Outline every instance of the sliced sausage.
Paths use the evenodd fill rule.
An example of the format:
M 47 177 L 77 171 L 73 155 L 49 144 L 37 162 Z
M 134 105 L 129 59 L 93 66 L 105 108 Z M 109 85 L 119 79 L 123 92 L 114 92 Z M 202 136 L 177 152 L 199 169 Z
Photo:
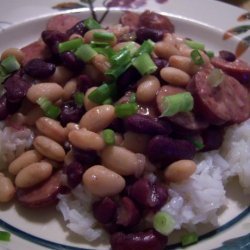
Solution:
M 40 41 L 36 41 L 22 48 L 21 50 L 24 54 L 24 57 L 22 62 L 24 65 L 31 60 L 37 58 L 44 59 L 49 57 L 49 51 L 44 42 L 39 40 Z
M 132 30 L 136 30 L 137 26 L 138 28 L 139 20 L 139 15 L 138 13 L 134 13 L 129 11 L 125 11 L 123 15 L 120 18 L 120 23 L 124 26 L 130 26 L 128 27 Z
M 199 118 L 197 115 L 192 112 L 183 112 L 175 115 L 171 117 L 166 118 L 162 118 L 169 120 L 173 126 L 174 127 L 174 131 L 180 134 L 192 133 L 193 134 L 198 133 L 208 127 L 208 122 L 203 119 Z M 161 87 L 157 95 L 157 106 L 160 112 L 162 113 L 164 109 L 163 106 L 163 99 L 165 96 L 174 95 L 180 93 L 187 91 L 186 90 L 182 88 L 165 85 L 165 86 Z
M 72 15 L 64 14 L 60 14 L 62 15 L 57 15 L 53 17 L 48 21 L 47 26 L 47 30 L 54 30 L 59 31 L 64 33 L 65 32 L 69 29 L 71 28 L 78 23 L 81 19 Z
M 223 70 L 223 71 L 237 79 L 240 83 L 245 84 L 250 84 L 250 65 L 246 62 L 239 59 L 237 59 L 234 61 L 233 62 L 227 61 L 224 59 L 220 57 L 213 57 L 211 61 L 214 66 Z
M 212 70 L 207 68 L 199 71 L 194 77 L 188 88 L 192 93 L 194 97 L 195 103 L 195 108 L 199 114 L 212 124 L 219 125 L 227 122 L 232 123 L 237 123 L 241 122 L 245 120 L 249 117 L 250 113 L 250 107 L 249 94 L 246 88 L 242 85 L 234 78 L 225 74 L 223 81 L 216 87 L 212 86 L 209 82 L 208 78 Z
M 40 185 L 37 186 L 32 188 L 26 189 L 20 189 L 22 188 L 17 189 L 17 198 L 20 203 L 25 206 L 33 208 L 44 207 L 54 203 L 57 201 L 57 196 L 59 192 L 60 192 L 62 188 L 61 177 L 61 172 L 59 171 L 54 174 L 46 181 Z

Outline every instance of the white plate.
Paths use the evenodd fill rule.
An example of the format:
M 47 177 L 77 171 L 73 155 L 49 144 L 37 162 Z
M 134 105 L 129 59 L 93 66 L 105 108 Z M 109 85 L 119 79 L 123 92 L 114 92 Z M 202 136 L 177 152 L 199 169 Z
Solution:
M 207 48 L 214 51 L 225 49 L 235 51 L 240 40 L 249 35 L 249 33 L 245 33 L 227 40 L 223 40 L 223 35 L 225 31 L 237 26 L 245 24 L 250 24 L 249 21 L 241 22 L 237 21 L 238 17 L 245 13 L 244 9 L 237 8 L 211 0 L 187 0 L 151 1 L 137 0 L 135 1 L 123 1 L 124 3 L 133 2 L 141 5 L 138 10 L 148 9 L 160 12 L 164 12 L 169 15 L 176 28 L 176 32 L 186 36 L 205 43 Z M 53 209 L 40 210 L 36 211 L 32 210 L 26 210 L 20 207 L 14 205 L 0 206 L 0 226 L 5 230 L 12 232 L 12 240 L 8 243 L 0 243 L 0 249 L 22 250 L 33 249 L 37 250 L 46 248 L 53 249 L 102 249 L 105 247 L 89 246 L 73 234 L 69 234 L 62 221 L 61 215 Z M 20 47 L 38 38 L 46 23 L 49 17 L 60 12 L 58 8 L 66 5 L 58 5 L 60 1 L 37 1 L 32 0 L 14 1 L 9 0 L 5 2 L 5 9 L 1 8 L 0 14 L 2 22 L 0 24 L 4 30 L 0 33 L 1 44 L 0 45 L 0 52 L 9 47 Z M 203 234 L 199 243 L 187 249 L 199 249 L 208 250 L 220 247 L 224 241 L 244 235 L 250 232 L 249 202 L 250 198 L 242 195 L 241 190 L 237 184 L 236 179 L 228 192 L 229 199 L 228 202 L 228 208 L 222 212 L 219 218 L 220 228 L 209 230 Z M 71 12 L 80 17 L 85 18 L 90 14 L 85 8 L 68 10 L 65 12 Z M 118 21 L 120 11 L 110 13 L 104 20 L 108 23 Z M 250 63 L 250 50 L 246 50 L 242 57 Z M 95 1 L 95 6 L 103 8 L 103 1 Z M 24 21 L 22 23 L 6 29 L 9 23 L 15 24 Z M 99 15 L 104 14 L 100 10 Z M 83 3 L 79 0 L 78 5 Z M 122 1 L 114 1 L 117 3 Z

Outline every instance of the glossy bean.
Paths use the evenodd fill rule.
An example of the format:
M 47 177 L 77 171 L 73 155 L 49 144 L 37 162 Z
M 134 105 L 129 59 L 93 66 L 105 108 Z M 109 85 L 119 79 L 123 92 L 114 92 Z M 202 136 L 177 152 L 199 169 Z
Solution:
M 180 182 L 188 179 L 196 170 L 196 164 L 194 161 L 190 160 L 181 160 L 174 162 L 168 166 L 167 167 L 164 172 L 164 176 L 167 181 L 170 182 Z
M 189 75 L 183 71 L 179 69 L 171 67 L 164 67 L 160 72 L 160 74 L 163 80 L 164 80 L 170 84 L 176 86 L 180 86 L 184 87 L 189 83 L 191 79 Z
M 14 175 L 16 175 L 24 168 L 33 163 L 41 161 L 43 157 L 38 151 L 34 150 L 30 150 L 28 151 L 27 151 L 22 154 L 13 161 L 10 164 L 8 168 L 9 172 Z
M 63 143 L 66 139 L 65 129 L 61 126 L 59 122 L 53 119 L 46 117 L 40 117 L 36 122 L 36 126 L 39 132 L 55 141 L 59 143 Z
M 97 106 L 99 105 L 95 103 L 90 100 L 89 99 L 88 97 L 90 93 L 91 93 L 98 87 L 92 87 L 88 89 L 84 97 L 84 106 L 87 111 Z
M 76 123 L 69 123 L 66 125 L 65 132 L 66 136 L 68 136 L 69 132 L 75 130 L 79 130 L 80 128 L 78 124 Z
M 63 97 L 62 95 L 63 100 L 69 100 L 76 91 L 77 89 L 77 80 L 74 78 L 70 80 L 64 85 L 63 90 Z
M 84 114 L 79 123 L 81 128 L 85 128 L 89 130 L 94 132 L 98 132 L 104 129 L 110 125 L 115 118 L 115 110 L 114 106 L 110 105 L 100 105 L 102 106 L 98 106 L 91 109 Z
M 156 77 L 152 75 L 147 75 L 149 76 L 144 76 L 143 78 L 139 80 L 138 85 L 136 92 L 136 98 L 139 102 L 146 103 L 152 102 L 155 99 L 157 91 L 158 91 L 160 87 L 160 83 L 157 77 Z
M 15 181 L 15 185 L 20 188 L 28 188 L 40 183 L 44 181 L 49 178 L 52 173 L 52 169 L 53 169 L 52 165 L 47 162 L 39 162 L 37 163 L 33 163 L 28 166 L 20 171 L 16 177 Z
M 14 197 L 15 193 L 15 188 L 11 180 L 7 177 L 5 177 L 1 172 L 0 175 L 0 203 L 3 202 L 8 202 Z
M 162 41 L 161 42 L 157 42 L 155 45 L 155 47 L 154 51 L 157 56 L 161 58 L 168 59 L 171 57 L 169 56 L 175 55 L 179 55 L 180 53 L 179 51 L 174 45 L 166 43 L 167 42 Z
M 49 100 L 53 102 L 58 100 L 59 99 L 63 96 L 63 89 L 59 84 L 55 83 L 51 83 L 47 82 L 49 83 L 41 83 L 33 85 L 30 87 L 27 93 L 27 96 L 28 100 L 34 103 L 41 97 L 45 97 Z
M 145 165 L 145 157 L 140 157 L 143 155 L 133 153 L 133 152 L 123 147 L 115 146 L 109 146 L 104 149 L 101 154 L 102 164 L 113 171 L 123 176 L 133 175 L 137 176 L 141 175 L 144 169 Z
M 65 152 L 62 146 L 55 141 L 47 137 L 43 136 L 38 136 L 34 139 L 33 144 L 34 146 L 37 151 L 48 158 L 57 161 L 63 161 L 65 156 Z
M 48 79 L 51 82 L 55 82 L 61 85 L 65 84 L 68 81 L 72 78 L 73 74 L 72 72 L 65 67 L 63 66 L 57 66 L 55 71 L 53 75 Z
M 94 56 L 92 60 L 91 61 L 91 62 L 99 71 L 103 73 L 107 72 L 107 70 L 111 67 L 110 63 L 107 58 L 106 56 L 105 58 L 105 56 L 101 54 L 96 54 L 98 55 Z
M 83 185 L 93 194 L 100 197 L 112 196 L 117 194 L 121 192 L 124 189 L 125 185 L 125 181 L 123 177 L 111 170 L 101 165 L 97 165 L 90 167 L 83 175 L 82 182 L 83 180 Z
M 70 132 L 68 136 L 69 140 L 70 143 L 74 146 L 81 149 L 86 150 L 94 150 L 98 151 L 103 149 L 105 146 L 105 144 L 103 138 L 98 134 L 91 131 L 89 131 L 85 129 L 81 129 L 79 130 L 75 130 Z

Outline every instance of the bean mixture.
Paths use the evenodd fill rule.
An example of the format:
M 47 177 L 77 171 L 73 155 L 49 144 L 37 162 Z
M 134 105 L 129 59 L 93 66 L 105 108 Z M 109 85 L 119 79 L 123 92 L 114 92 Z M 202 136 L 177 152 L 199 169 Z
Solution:
M 249 92 L 247 88 L 250 81 L 250 66 L 227 51 L 222 51 L 216 56 L 201 43 L 180 36 L 174 33 L 174 26 L 167 17 L 146 10 L 141 14 L 125 12 L 117 25 L 105 27 L 91 18 L 84 20 L 68 15 L 61 15 L 52 18 L 38 40 L 21 49 L 9 48 L 1 54 L 0 80 L 4 86 L 0 100 L 0 119 L 16 129 L 31 128 L 35 135 L 32 146 L 20 154 L 8 164 L 7 170 L 0 173 L 0 202 L 8 202 L 14 199 L 27 208 L 38 208 L 55 204 L 59 193 L 70 193 L 76 186 L 81 185 L 96 198 L 92 208 L 93 215 L 101 226 L 109 233 L 111 246 L 113 250 L 138 249 L 148 249 L 161 250 L 167 245 L 168 236 L 173 230 L 173 221 L 169 215 L 158 210 L 168 201 L 168 184 L 186 181 L 196 170 L 196 164 L 193 160 L 196 153 L 218 149 L 223 142 L 223 132 L 227 126 L 244 121 L 249 118 L 250 112 Z

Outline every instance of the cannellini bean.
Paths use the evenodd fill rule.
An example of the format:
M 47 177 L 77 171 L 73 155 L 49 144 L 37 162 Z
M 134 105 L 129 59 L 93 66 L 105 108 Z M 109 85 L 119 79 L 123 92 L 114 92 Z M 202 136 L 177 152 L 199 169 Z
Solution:
M 1 55 L 1 61 L 7 58 L 8 56 L 13 55 L 21 65 L 23 61 L 25 54 L 24 56 L 24 52 L 17 48 L 9 48 L 5 50 Z
M 63 100 L 69 100 L 76 91 L 77 87 L 77 80 L 74 78 L 70 80 L 64 85 L 63 90 L 63 97 L 62 95 Z
M 59 84 L 50 82 L 52 83 L 41 83 L 32 85 L 29 89 L 27 93 L 27 96 L 28 100 L 34 103 L 41 97 L 45 97 L 49 100 L 53 102 L 56 101 L 62 97 L 63 93 L 63 89 Z
M 119 174 L 123 176 L 133 175 L 140 176 L 144 169 L 145 165 L 141 156 L 141 154 L 138 158 L 138 155 L 127 149 L 123 147 L 117 146 L 109 146 L 104 149 L 101 153 L 102 164 L 108 168 Z
M 98 151 L 102 150 L 105 146 L 105 144 L 103 138 L 98 134 L 91 131 L 89 131 L 85 129 L 81 129 L 79 130 L 75 130 L 70 132 L 68 136 L 69 140 L 70 143 L 74 146 L 81 149 L 86 150 L 94 150 Z
M 98 85 L 106 79 L 104 74 L 93 65 L 89 63 L 90 64 L 86 64 L 82 72 L 84 74 L 88 75 L 91 80 L 92 80 L 94 84 Z
M 0 174 L 0 202 L 8 202 L 14 197 L 15 193 L 15 188 L 10 178 L 6 177 L 1 173 Z
M 79 130 L 80 128 L 78 124 L 74 123 L 69 123 L 66 125 L 65 132 L 66 136 L 68 136 L 69 132 L 75 130 Z
M 105 73 L 111 66 L 110 62 L 108 60 L 106 56 L 105 58 L 105 56 L 101 54 L 96 54 L 98 55 L 94 56 L 92 60 L 91 61 L 91 62 L 100 72 Z
M 158 78 L 152 75 L 147 75 L 149 76 L 145 76 L 138 81 L 138 86 L 136 92 L 136 98 L 139 102 L 146 103 L 151 102 L 155 99 L 157 91 L 159 90 L 160 86 L 161 86 L 159 81 Z
M 190 75 L 194 75 L 200 68 L 200 66 L 194 64 L 191 58 L 189 57 L 182 56 L 176 55 L 169 57 L 169 65 L 172 67 L 177 68 L 185 72 Z
M 169 182 L 180 182 L 185 180 L 189 178 L 196 170 L 196 164 L 194 161 L 190 160 L 180 160 L 171 164 L 165 169 L 164 174 L 165 179 Z
M 96 89 L 98 88 L 96 87 L 92 87 L 88 89 L 84 97 L 84 104 L 85 108 L 87 111 L 97 106 L 99 105 L 95 103 L 90 100 L 89 99 L 88 97 L 90 93 L 91 93 Z
M 61 85 L 65 84 L 68 81 L 72 78 L 73 74 L 72 72 L 65 67 L 63 66 L 57 66 L 55 71 L 53 75 L 48 79 L 51 82 L 55 82 Z
M 48 158 L 57 161 L 63 161 L 65 156 L 65 152 L 62 146 L 55 141 L 47 137 L 43 136 L 38 136 L 34 139 L 33 144 L 34 146 L 37 151 Z
M 114 106 L 110 105 L 102 105 L 93 108 L 87 111 L 82 117 L 79 124 L 81 128 L 85 128 L 89 130 L 94 132 L 98 132 L 104 129 L 110 125 L 115 118 L 116 117 L 115 113 L 115 109 Z
M 57 142 L 62 143 L 66 140 L 66 135 L 65 130 L 58 121 L 55 120 L 47 117 L 40 117 L 36 122 L 36 126 L 39 132 Z
M 44 181 L 49 178 L 52 173 L 53 168 L 52 165 L 47 162 L 39 162 L 37 163 L 33 163 L 28 166 L 20 171 L 16 177 L 15 181 L 15 185 L 20 188 L 28 188 L 40 183 L 43 181 Z
M 174 45 L 166 43 L 167 42 L 162 41 L 155 43 L 155 47 L 154 51 L 157 56 L 161 58 L 168 59 L 169 59 L 170 56 L 175 55 L 179 55 L 180 53 L 179 51 Z
M 44 116 L 44 114 L 43 110 L 39 107 L 34 107 L 36 108 L 33 108 L 26 114 L 25 119 L 25 124 L 31 126 L 35 125 L 36 122 L 39 118 Z
M 125 181 L 123 177 L 109 169 L 101 165 L 96 165 L 91 167 L 84 173 L 82 178 L 83 184 L 86 188 L 90 192 L 95 195 L 100 197 L 113 196 L 119 193 L 124 189 L 125 185 Z
M 183 71 L 179 69 L 171 67 L 163 67 L 165 68 L 161 69 L 160 74 L 163 80 L 167 82 L 172 85 L 178 86 L 182 86 L 184 87 L 189 83 L 191 79 L 189 75 Z
M 43 157 L 38 151 L 34 150 L 31 150 L 27 151 L 22 154 L 13 161 L 10 164 L 8 168 L 9 172 L 14 175 L 16 175 L 24 168 L 33 163 L 41 161 L 43 158 Z

